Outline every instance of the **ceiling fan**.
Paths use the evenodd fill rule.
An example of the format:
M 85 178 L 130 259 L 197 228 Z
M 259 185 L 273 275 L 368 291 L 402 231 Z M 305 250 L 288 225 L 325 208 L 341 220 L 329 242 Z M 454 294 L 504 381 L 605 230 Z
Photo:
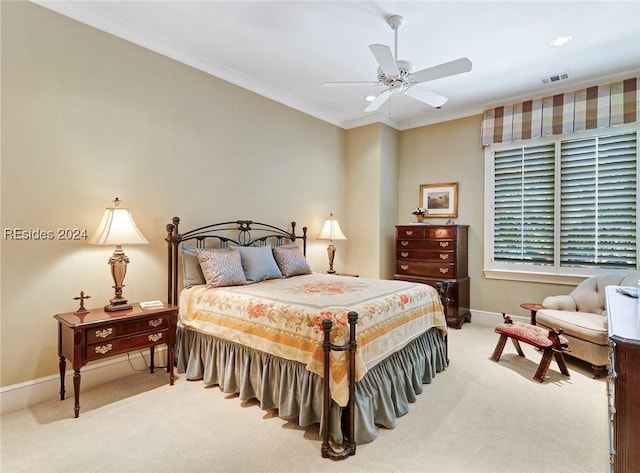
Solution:
M 418 84 L 462 73 L 469 72 L 472 68 L 472 62 L 467 58 L 461 58 L 414 72 L 412 64 L 408 61 L 397 59 L 398 43 L 398 30 L 404 23 L 404 17 L 397 15 L 387 17 L 387 22 L 394 31 L 394 54 L 388 46 L 379 44 L 373 44 L 369 46 L 379 66 L 377 81 L 327 82 L 323 84 L 328 86 L 357 85 L 382 85 L 386 88 L 374 98 L 364 110 L 368 112 L 377 110 L 392 94 L 403 93 L 419 101 L 436 108 L 442 107 L 448 99 L 441 95 L 418 86 Z

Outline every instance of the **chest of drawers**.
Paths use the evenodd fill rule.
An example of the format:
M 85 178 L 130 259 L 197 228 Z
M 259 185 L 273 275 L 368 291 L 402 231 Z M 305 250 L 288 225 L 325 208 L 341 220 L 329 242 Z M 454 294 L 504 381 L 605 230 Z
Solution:
M 607 286 L 606 291 L 606 300 L 608 312 L 609 351 L 608 380 L 607 384 L 610 431 L 610 472 L 638 472 L 640 467 L 640 450 L 637 445 L 640 434 L 640 317 L 638 300 L 616 293 L 616 286 Z
M 424 283 L 435 287 L 436 283 L 444 281 L 449 282 L 449 292 L 450 302 L 447 308 L 447 322 L 450 327 L 460 328 L 464 322 L 471 320 L 470 305 L 470 280 L 468 276 L 468 225 L 441 225 L 413 224 L 396 226 L 396 270 L 393 279 Z

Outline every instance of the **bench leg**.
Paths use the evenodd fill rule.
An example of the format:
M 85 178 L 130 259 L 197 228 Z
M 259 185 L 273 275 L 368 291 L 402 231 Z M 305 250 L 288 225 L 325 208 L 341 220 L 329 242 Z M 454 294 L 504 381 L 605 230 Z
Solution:
M 497 344 L 491 357 L 491 360 L 498 362 L 499 360 L 505 345 L 506 344 L 507 336 L 503 334 L 501 334 Z
M 519 356 L 523 357 L 525 356 L 523 351 L 522 350 L 518 340 L 514 338 L 512 338 L 512 341 L 515 348 Z
M 557 350 L 554 354 L 557 363 L 560 370 L 562 374 L 569 376 L 570 376 L 564 357 L 562 352 L 557 352 Z
M 543 355 L 541 361 L 535 374 L 534 379 L 541 383 L 544 382 L 553 354 L 551 347 L 544 349 Z

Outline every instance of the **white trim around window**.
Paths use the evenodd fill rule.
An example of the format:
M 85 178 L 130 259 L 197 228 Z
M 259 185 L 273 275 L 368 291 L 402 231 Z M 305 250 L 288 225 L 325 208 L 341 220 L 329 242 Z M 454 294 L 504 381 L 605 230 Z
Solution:
M 485 277 L 489 279 L 495 279 L 569 285 L 575 285 L 588 277 L 596 274 L 627 271 L 623 269 L 601 268 L 561 267 L 559 261 L 559 244 L 555 243 L 555 263 L 551 265 L 517 264 L 497 264 L 492 261 L 494 253 L 494 197 L 495 191 L 494 168 L 494 152 L 516 148 L 520 146 L 537 146 L 554 144 L 556 149 L 555 172 L 556 179 L 555 190 L 555 220 L 559 222 L 560 202 L 560 143 L 570 140 L 621 133 L 636 132 L 636 248 L 637 260 L 640 261 L 640 247 L 637 240 L 640 232 L 640 177 L 639 149 L 640 145 L 640 123 L 633 124 L 543 138 L 524 142 L 515 142 L 493 145 L 485 147 L 485 199 L 484 260 L 483 272 Z M 554 240 L 558 241 L 560 236 L 559 224 L 554 227 Z M 635 270 L 639 269 L 637 262 Z

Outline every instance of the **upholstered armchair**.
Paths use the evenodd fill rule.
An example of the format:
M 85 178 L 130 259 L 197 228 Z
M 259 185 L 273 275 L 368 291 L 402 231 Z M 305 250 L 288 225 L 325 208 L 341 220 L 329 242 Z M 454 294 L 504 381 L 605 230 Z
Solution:
M 542 303 L 542 308 L 538 310 L 534 322 L 538 325 L 548 328 L 561 329 L 569 341 L 569 350 L 566 354 L 590 363 L 596 377 L 600 376 L 605 370 L 608 362 L 608 326 L 605 295 L 605 288 L 610 285 L 637 287 L 637 283 L 640 273 L 630 273 L 612 273 L 595 276 L 586 279 L 577 286 L 570 294 L 546 297 Z

